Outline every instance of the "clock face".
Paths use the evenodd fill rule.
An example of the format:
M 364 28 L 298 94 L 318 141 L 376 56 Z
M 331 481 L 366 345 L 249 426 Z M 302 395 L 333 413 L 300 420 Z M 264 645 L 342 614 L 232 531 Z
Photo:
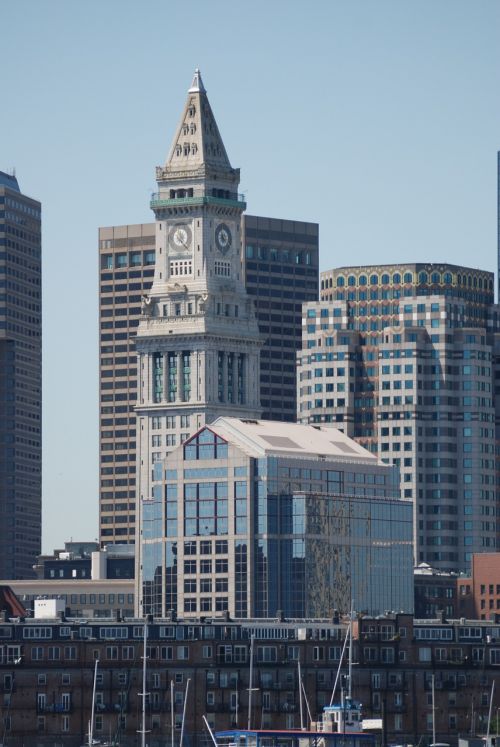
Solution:
M 180 250 L 184 250 L 189 249 L 191 242 L 191 228 L 186 224 L 176 224 L 170 229 L 169 238 L 170 245 L 173 249 Z
M 215 233 L 215 240 L 217 248 L 224 254 L 228 252 L 231 246 L 232 242 L 232 237 L 231 232 L 229 228 L 226 224 L 222 223 L 217 226 Z

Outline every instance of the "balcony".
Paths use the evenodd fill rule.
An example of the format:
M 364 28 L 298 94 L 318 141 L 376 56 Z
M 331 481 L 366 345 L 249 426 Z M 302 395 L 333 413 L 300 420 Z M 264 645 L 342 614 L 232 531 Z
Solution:
M 242 210 L 246 210 L 246 204 L 245 195 L 240 193 L 231 193 L 226 197 L 207 195 L 196 195 L 185 197 L 169 197 L 163 193 L 153 193 L 151 197 L 150 206 L 153 210 L 158 208 L 167 207 L 212 205 L 237 208 Z
M 53 703 L 51 704 L 37 704 L 37 713 L 41 714 L 54 713 L 72 713 L 72 703 Z
M 109 712 L 118 713 L 129 713 L 129 704 L 127 703 L 122 704 L 118 703 L 97 703 L 95 707 L 97 713 L 111 713 Z

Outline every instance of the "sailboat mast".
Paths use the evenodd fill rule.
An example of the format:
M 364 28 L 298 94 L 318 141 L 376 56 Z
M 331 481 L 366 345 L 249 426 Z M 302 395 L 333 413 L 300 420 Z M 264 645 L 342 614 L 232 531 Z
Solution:
M 350 617 L 349 630 L 349 647 L 348 686 L 348 696 L 350 700 L 352 697 L 352 665 L 353 633 L 352 627 L 353 625 L 353 613 L 354 615 L 353 607 L 353 603 L 351 603 Z
M 300 716 L 300 722 L 301 730 L 304 730 L 303 712 L 302 689 L 302 683 L 301 670 L 300 659 L 297 663 L 298 667 L 298 678 L 299 694 Z
M 493 678 L 490 698 L 489 709 L 487 728 L 486 745 L 490 744 L 489 743 L 490 729 L 492 712 L 493 700 L 495 685 L 495 681 Z
M 91 712 L 91 716 L 89 724 L 89 747 L 92 747 L 93 743 L 94 716 L 95 708 L 96 681 L 97 679 L 97 670 L 99 661 L 97 658 L 95 661 L 94 675 L 93 684 L 92 699 Z
M 247 729 L 250 730 L 251 728 L 251 717 L 252 701 L 253 679 L 253 660 L 254 640 L 254 636 L 252 633 L 251 637 L 250 652 L 250 660 L 249 683 L 249 687 L 248 710 L 248 722 Z
M 190 682 L 190 678 L 188 678 L 186 683 L 186 687 L 183 707 L 183 711 L 181 729 L 180 742 L 179 747 L 182 747 L 183 743 L 184 729 L 185 723 L 186 707 L 188 695 L 189 686 Z
M 436 737 L 435 714 L 435 676 L 433 673 L 431 677 L 432 691 L 432 717 L 433 739 L 433 745 L 437 744 L 436 743 Z
M 147 622 L 145 619 L 143 634 L 143 664 L 142 687 L 142 693 L 139 694 L 142 698 L 142 725 L 139 731 L 141 734 L 141 743 L 142 747 L 146 747 L 146 700 L 148 693 L 146 692 L 147 676 Z
M 171 704 L 171 747 L 174 747 L 174 683 L 172 679 L 170 684 Z

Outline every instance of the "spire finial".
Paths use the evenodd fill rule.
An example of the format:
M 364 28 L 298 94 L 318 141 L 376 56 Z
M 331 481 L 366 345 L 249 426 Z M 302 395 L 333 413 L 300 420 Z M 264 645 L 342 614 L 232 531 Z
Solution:
M 188 93 L 206 93 L 206 90 L 204 86 L 199 68 L 196 68 L 194 74 L 193 80 L 191 86 L 188 91 Z

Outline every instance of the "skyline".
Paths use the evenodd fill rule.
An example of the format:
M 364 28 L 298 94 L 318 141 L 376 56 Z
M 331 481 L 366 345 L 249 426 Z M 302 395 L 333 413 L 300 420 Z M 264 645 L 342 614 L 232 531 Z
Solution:
M 70 539 L 93 539 L 98 533 L 98 408 L 97 233 L 100 226 L 153 221 L 148 200 L 155 187 L 154 168 L 165 161 L 194 68 L 199 65 L 232 166 L 241 168 L 241 191 L 247 195 L 248 213 L 320 222 L 320 269 L 352 264 L 416 261 L 451 262 L 492 271 L 496 263 L 496 153 L 500 146 L 500 105 L 496 94 L 500 55 L 496 42 L 500 5 L 486 1 L 473 8 L 467 3 L 355 2 L 315 3 L 310 17 L 299 3 L 278 3 L 270 8 L 259 2 L 244 10 L 222 1 L 207 8 L 196 2 L 187 19 L 180 8 L 153 1 L 140 8 L 131 2 L 88 3 L 84 9 L 57 1 L 38 5 L 24 2 L 0 9 L 0 23 L 12 31 L 4 41 L 6 58 L 17 60 L 4 84 L 4 99 L 16 115 L 0 121 L 0 170 L 15 168 L 22 191 L 42 202 L 44 354 L 44 517 L 43 550 L 48 551 Z M 70 263 L 59 259 L 71 250 Z M 227 64 L 238 54 L 241 64 Z

